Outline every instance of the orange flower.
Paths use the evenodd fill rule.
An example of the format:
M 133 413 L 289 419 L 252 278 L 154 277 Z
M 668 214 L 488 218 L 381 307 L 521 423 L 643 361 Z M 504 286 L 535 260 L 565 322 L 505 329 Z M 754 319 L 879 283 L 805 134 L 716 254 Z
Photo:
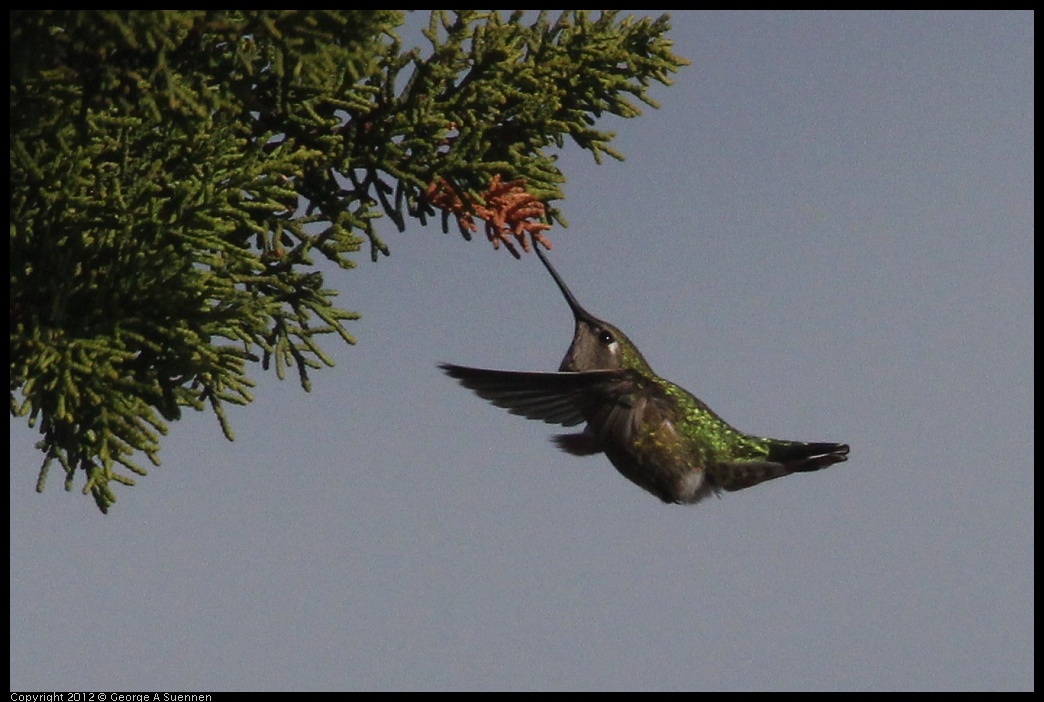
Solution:
M 525 181 L 521 179 L 504 182 L 498 173 L 493 178 L 489 187 L 478 203 L 465 194 L 463 200 L 447 181 L 441 178 L 427 188 L 426 194 L 430 204 L 454 215 L 462 235 L 469 241 L 472 233 L 478 230 L 475 217 L 483 220 L 486 235 L 496 250 L 502 242 L 516 259 L 521 256 L 515 246 L 516 240 L 525 252 L 530 250 L 530 244 L 526 236 L 550 249 L 550 243 L 542 233 L 552 227 L 544 222 L 545 205 L 525 190 Z

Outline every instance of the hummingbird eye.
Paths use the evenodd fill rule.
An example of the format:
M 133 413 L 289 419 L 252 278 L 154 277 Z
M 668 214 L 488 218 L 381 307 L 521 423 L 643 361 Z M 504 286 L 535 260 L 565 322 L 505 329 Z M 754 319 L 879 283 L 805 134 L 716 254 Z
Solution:
M 599 342 L 607 346 L 614 342 L 614 337 L 607 331 L 602 330 L 599 334 Z

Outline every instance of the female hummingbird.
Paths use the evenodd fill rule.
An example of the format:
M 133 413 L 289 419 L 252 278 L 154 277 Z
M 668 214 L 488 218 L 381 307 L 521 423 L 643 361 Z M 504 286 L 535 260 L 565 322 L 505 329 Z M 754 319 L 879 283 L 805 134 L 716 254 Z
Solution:
M 557 372 L 506 371 L 440 364 L 444 371 L 483 398 L 518 415 L 568 427 L 586 423 L 582 432 L 554 436 L 555 443 L 566 452 L 580 457 L 603 452 L 622 475 L 667 503 L 695 503 L 715 492 L 739 490 L 793 473 L 816 471 L 846 460 L 850 448 L 846 444 L 796 442 L 748 435 L 733 428 L 690 392 L 655 374 L 636 346 L 616 327 L 591 315 L 581 306 L 537 244 L 537 254 L 561 290 L 575 317 L 575 336 Z

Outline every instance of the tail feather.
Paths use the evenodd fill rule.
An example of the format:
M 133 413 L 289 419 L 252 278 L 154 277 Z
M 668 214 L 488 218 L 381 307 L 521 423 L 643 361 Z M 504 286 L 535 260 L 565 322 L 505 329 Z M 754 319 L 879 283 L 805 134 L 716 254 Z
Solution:
M 709 469 L 709 476 L 716 487 L 729 491 L 736 491 L 797 472 L 808 472 L 820 470 L 847 460 L 849 448 L 847 444 L 787 442 L 779 441 L 771 444 L 767 461 L 739 461 L 720 464 Z
M 780 441 L 770 444 L 768 460 L 786 465 L 793 472 L 805 472 L 818 470 L 847 460 L 850 448 L 847 444 L 827 443 L 784 442 Z

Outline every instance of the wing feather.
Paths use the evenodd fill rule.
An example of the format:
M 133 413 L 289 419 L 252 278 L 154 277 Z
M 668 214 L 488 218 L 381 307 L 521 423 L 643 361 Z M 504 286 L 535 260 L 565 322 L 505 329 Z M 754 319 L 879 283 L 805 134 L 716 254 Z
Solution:
M 543 372 L 509 371 L 468 367 L 451 364 L 439 364 L 442 370 L 481 397 L 514 414 L 563 426 L 574 426 L 590 420 L 592 408 L 612 397 L 620 393 L 622 385 L 629 381 L 629 372 L 622 370 L 602 370 L 579 372 Z

